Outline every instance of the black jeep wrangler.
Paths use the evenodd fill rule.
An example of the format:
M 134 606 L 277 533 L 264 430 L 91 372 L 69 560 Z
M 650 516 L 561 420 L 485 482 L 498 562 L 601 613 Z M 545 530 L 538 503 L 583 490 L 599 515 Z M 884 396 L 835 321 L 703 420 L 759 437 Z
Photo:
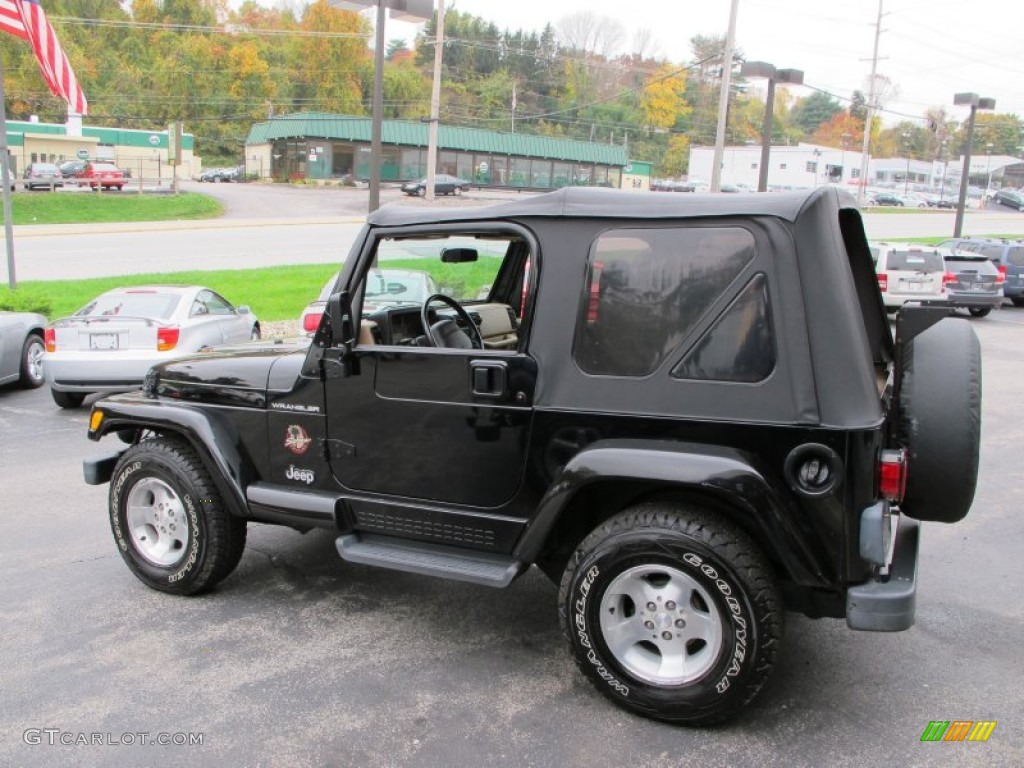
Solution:
M 568 189 L 506 204 L 475 208 L 386 207 L 372 215 L 342 269 L 313 341 L 217 351 L 153 367 L 141 391 L 101 399 L 91 412 L 90 439 L 116 432 L 132 444 L 115 455 L 84 463 L 88 483 L 109 483 L 109 516 L 116 544 L 134 575 L 156 590 L 185 595 L 209 589 L 233 572 L 243 552 L 248 521 L 333 530 L 343 560 L 504 588 L 534 564 L 558 584 L 561 624 L 578 666 L 600 691 L 629 711 L 675 723 L 706 725 L 734 714 L 761 689 L 778 656 L 784 611 L 845 619 L 853 630 L 898 631 L 914 623 L 919 520 L 956 522 L 971 506 L 977 476 L 980 427 L 980 346 L 969 324 L 940 308 L 906 306 L 890 330 L 859 214 L 851 198 L 830 188 L 797 194 L 681 197 L 607 190 Z M 415 296 L 407 260 L 430 270 L 440 294 Z

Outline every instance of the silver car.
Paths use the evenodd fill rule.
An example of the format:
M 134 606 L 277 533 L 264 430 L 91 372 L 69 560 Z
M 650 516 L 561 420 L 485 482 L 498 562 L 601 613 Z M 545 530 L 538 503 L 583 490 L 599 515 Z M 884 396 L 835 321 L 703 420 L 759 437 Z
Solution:
M 260 324 L 247 306 L 236 307 L 211 289 L 199 286 L 149 285 L 109 291 L 99 296 L 73 315 L 56 321 L 46 329 L 44 371 L 54 401 L 62 408 L 78 407 L 89 393 L 126 391 L 140 387 L 149 368 L 157 363 L 223 345 L 260 338 Z
M 14 383 L 26 388 L 34 388 L 43 385 L 44 330 L 48 321 L 43 315 L 27 312 L 16 312 L 0 311 L 0 385 Z
M 421 305 L 429 296 L 438 293 L 438 288 L 429 273 L 416 270 L 382 269 L 371 272 L 365 292 L 363 311 L 364 315 L 378 309 L 401 304 L 410 304 Z M 311 302 L 303 311 L 300 317 L 300 324 L 304 333 L 311 336 L 318 328 L 328 300 L 339 275 L 335 273 L 324 285 L 317 299 Z

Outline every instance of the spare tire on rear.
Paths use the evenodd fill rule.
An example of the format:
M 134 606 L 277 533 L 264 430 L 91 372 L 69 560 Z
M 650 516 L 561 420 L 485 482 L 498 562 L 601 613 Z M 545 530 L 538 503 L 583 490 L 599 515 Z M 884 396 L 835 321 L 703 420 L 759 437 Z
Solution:
M 906 492 L 900 509 L 918 520 L 954 523 L 966 517 L 973 500 L 978 475 L 981 417 L 981 353 L 979 340 L 967 320 L 946 318 L 909 341 L 903 351 L 896 440 L 908 452 L 908 475 Z

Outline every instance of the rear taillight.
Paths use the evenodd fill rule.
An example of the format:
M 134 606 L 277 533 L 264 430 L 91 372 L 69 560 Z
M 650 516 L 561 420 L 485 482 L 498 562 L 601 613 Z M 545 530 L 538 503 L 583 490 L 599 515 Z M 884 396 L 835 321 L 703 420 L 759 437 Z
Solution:
M 56 351 L 55 329 L 51 328 L 44 329 L 44 342 L 46 351 L 51 353 Z
M 905 494 L 907 481 L 907 458 L 906 451 L 902 449 L 882 450 L 879 462 L 879 495 L 890 502 L 897 503 L 901 502 Z
M 887 274 L 882 273 L 877 275 L 878 285 L 881 292 L 887 292 Z
M 180 331 L 179 327 L 166 327 L 164 328 L 159 328 L 157 332 L 157 350 L 162 352 L 174 349 L 179 341 Z
M 1006 277 L 1006 268 L 1003 264 L 998 267 L 998 274 L 996 280 L 996 285 L 1001 285 L 1005 283 Z
M 316 332 L 319 327 L 323 313 L 308 313 L 303 318 L 303 328 L 305 332 L 312 333 Z
M 953 284 L 957 283 L 958 279 L 956 275 L 948 272 L 943 275 L 943 286 L 946 287 Z

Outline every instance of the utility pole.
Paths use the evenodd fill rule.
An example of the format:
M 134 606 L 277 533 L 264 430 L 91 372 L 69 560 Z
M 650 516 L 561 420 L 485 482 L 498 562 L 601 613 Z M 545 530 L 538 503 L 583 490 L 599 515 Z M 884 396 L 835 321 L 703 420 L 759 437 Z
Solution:
M 879 0 L 875 32 L 872 62 L 867 103 L 867 112 L 864 126 L 861 159 L 860 177 L 858 187 L 857 200 L 858 208 L 863 207 L 865 190 L 868 178 L 868 171 L 871 129 L 874 117 L 876 93 L 875 95 L 879 42 L 881 31 L 881 23 L 883 15 L 883 0 Z
M 428 147 L 426 177 L 425 199 L 432 202 L 435 197 L 435 181 L 437 161 L 438 141 L 438 131 L 443 48 L 444 22 L 444 0 L 438 0 L 433 78 L 430 109 L 431 109 L 428 136 Z
M 730 18 L 723 57 L 723 63 L 720 100 L 712 171 L 710 183 L 710 192 L 716 192 L 720 190 L 722 160 L 724 152 L 725 135 L 731 82 L 731 74 L 735 36 L 736 19 L 738 11 L 738 0 L 731 0 Z

